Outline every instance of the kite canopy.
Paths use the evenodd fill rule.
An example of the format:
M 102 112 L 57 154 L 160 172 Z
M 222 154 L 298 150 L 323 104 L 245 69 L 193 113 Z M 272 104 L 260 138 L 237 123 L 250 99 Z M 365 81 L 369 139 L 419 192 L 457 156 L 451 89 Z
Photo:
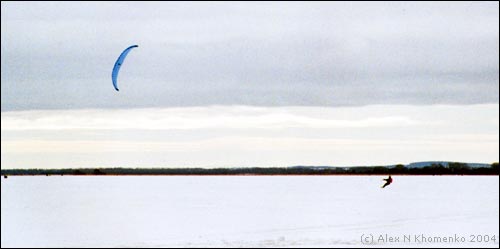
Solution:
M 117 86 L 117 79 L 118 73 L 122 64 L 123 64 L 124 60 L 127 55 L 133 48 L 138 47 L 138 45 L 132 45 L 124 50 L 120 55 L 114 65 L 112 72 L 112 79 L 113 85 L 117 92 L 119 90 Z

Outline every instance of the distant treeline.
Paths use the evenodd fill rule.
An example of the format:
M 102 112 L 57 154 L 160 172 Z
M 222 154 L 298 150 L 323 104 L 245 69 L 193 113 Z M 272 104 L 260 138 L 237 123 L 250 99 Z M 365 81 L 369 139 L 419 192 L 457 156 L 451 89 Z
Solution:
M 242 168 L 138 168 L 92 168 L 70 169 L 2 169 L 0 174 L 4 175 L 340 175 L 344 174 L 355 175 L 362 175 L 379 174 L 388 175 L 392 174 L 397 175 L 499 175 L 498 162 L 491 164 L 490 167 L 471 167 L 464 163 L 456 163 L 444 164 L 434 163 L 424 167 L 416 167 L 410 168 L 401 164 L 393 166 L 353 167 L 313 167 L 309 166 L 281 167 L 262 168 L 258 167 Z

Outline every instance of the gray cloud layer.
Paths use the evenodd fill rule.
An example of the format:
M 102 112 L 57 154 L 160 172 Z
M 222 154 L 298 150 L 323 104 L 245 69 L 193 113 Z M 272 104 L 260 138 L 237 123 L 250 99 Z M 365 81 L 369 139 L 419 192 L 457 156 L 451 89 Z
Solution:
M 421 3 L 243 3 L 75 3 L 1 2 L 1 98 L 2 110 L 41 109 L 193 106 L 198 105 L 254 105 L 275 106 L 298 105 L 333 106 L 383 104 L 458 104 L 499 103 L 499 2 Z M 120 51 L 132 44 L 138 44 L 139 48 L 130 53 L 119 75 L 120 93 L 114 91 L 110 80 L 111 69 Z

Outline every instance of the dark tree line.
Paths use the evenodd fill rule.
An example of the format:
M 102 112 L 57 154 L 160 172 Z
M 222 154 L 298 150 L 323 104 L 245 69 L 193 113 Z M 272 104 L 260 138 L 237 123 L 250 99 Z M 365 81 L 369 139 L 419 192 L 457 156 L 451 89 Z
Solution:
M 373 174 L 378 175 L 478 175 L 499 175 L 498 162 L 491 164 L 490 167 L 471 167 L 464 163 L 453 162 L 446 165 L 439 164 L 434 163 L 424 167 L 413 168 L 409 168 L 401 164 L 394 166 L 353 167 L 310 167 L 306 166 L 288 167 L 280 167 L 262 168 L 258 167 L 244 168 L 213 168 L 209 169 L 203 168 L 92 168 L 70 169 L 1 169 L 1 175 L 96 175 L 345 175 L 349 174 L 360 175 L 369 175 Z

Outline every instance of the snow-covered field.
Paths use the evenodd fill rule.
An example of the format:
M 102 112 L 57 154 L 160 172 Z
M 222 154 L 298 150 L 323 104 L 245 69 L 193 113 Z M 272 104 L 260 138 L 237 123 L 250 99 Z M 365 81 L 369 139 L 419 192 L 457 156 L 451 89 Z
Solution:
M 360 247 L 364 243 L 371 247 L 499 247 L 499 176 L 395 176 L 393 184 L 382 190 L 382 176 L 122 176 L 35 176 L 13 177 L 1 180 L 1 247 L 10 247 L 220 247 Z

